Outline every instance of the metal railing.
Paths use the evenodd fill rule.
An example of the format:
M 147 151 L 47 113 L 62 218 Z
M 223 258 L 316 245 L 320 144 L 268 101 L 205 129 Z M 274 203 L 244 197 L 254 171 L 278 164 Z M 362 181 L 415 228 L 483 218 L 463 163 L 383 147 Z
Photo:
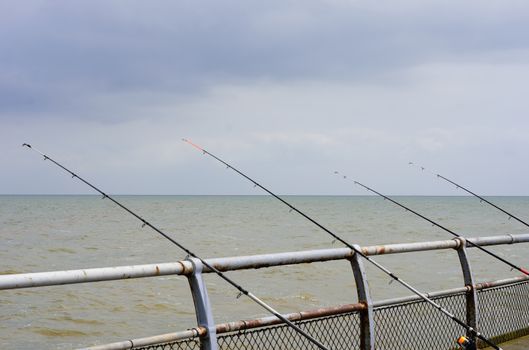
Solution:
M 362 259 L 348 248 L 338 248 L 295 252 L 211 259 L 206 261 L 221 271 L 229 271 L 338 260 L 346 260 L 350 262 L 357 289 L 358 303 L 293 313 L 285 316 L 333 349 L 453 349 L 454 339 L 465 330 L 439 315 L 418 296 L 413 296 L 375 302 L 371 299 Z M 211 272 L 197 260 L 190 259 L 171 263 L 6 275 L 0 275 L 0 289 L 13 289 L 170 275 L 183 275 L 188 278 L 199 325 L 189 330 L 86 348 L 92 350 L 146 349 L 312 349 L 313 347 L 274 317 L 220 324 L 215 325 L 203 274 Z M 529 278 L 521 277 L 481 284 L 475 284 L 466 251 L 467 243 L 462 237 L 450 240 L 358 247 L 365 255 L 377 255 L 434 250 L 457 249 L 465 286 L 459 288 L 430 293 L 426 295 L 449 309 L 458 317 L 500 342 L 529 334 Z M 529 234 L 473 238 L 468 240 L 482 246 L 509 244 L 529 242 Z M 431 337 L 420 337 L 427 333 Z

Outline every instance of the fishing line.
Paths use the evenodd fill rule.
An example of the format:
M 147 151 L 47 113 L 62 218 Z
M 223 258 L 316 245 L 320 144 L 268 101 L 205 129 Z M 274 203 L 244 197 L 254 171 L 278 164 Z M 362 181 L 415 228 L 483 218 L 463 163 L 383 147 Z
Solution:
M 319 348 L 323 350 L 328 350 L 328 348 L 282 315 L 270 306 L 256 296 L 228 277 L 218 269 L 211 265 L 171 237 L 130 209 L 80 176 L 70 170 L 45 154 L 34 148 L 25 142 L 22 146 L 24 146 L 34 151 L 44 157 L 44 160 L 48 160 L 71 175 L 73 179 L 76 178 L 102 195 L 102 199 L 108 199 L 115 204 L 142 222 L 142 227 L 147 226 L 171 242 L 190 256 L 200 261 L 201 263 L 239 291 L 239 296 L 244 295 L 258 304 L 300 334 Z
M 373 193 L 385 199 L 413 214 L 419 217 L 437 227 L 447 232 L 456 237 L 464 238 L 464 237 L 425 216 L 410 208 L 383 194 L 366 185 L 354 180 L 351 180 L 357 185 L 362 187 L 368 191 Z M 517 270 L 521 272 L 526 275 L 529 275 L 529 271 L 507 260 L 492 252 L 469 240 L 465 240 L 468 244 L 497 259 L 506 264 L 512 268 Z M 348 176 L 342 175 L 344 179 L 348 179 Z M 339 174 L 339 172 L 335 171 L 334 174 Z
M 507 215 L 509 219 L 514 219 L 529 228 L 529 224 L 516 216 L 508 212 L 502 208 L 491 202 L 479 195 L 451 180 L 440 174 L 436 174 L 429 171 L 424 167 L 420 166 L 422 171 L 427 171 L 433 175 L 449 183 L 454 185 L 458 189 L 460 189 L 480 199 L 480 202 L 484 202 L 486 203 Z M 417 165 L 412 162 L 409 162 L 409 165 Z
M 223 164 L 228 169 L 232 170 L 252 183 L 256 187 L 260 188 L 287 206 L 292 211 L 294 211 L 330 235 L 336 240 L 340 242 L 360 256 L 375 266 L 403 286 L 461 326 L 470 334 L 480 339 L 490 346 L 497 350 L 503 350 L 475 329 L 458 318 L 440 305 L 400 278 L 388 269 L 365 254 L 354 246 L 350 244 L 315 220 L 279 196 L 250 177 L 228 163 L 201 147 L 186 139 L 182 140 L 203 153 Z

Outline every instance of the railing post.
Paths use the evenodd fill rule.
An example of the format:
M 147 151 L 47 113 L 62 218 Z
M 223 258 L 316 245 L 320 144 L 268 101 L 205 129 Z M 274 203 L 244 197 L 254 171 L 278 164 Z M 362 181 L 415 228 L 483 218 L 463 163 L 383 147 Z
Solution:
M 207 328 L 207 333 L 205 336 L 200 338 L 201 346 L 201 350 L 217 350 L 218 348 L 216 334 L 216 329 L 213 317 L 211 306 L 202 273 L 203 265 L 199 259 L 187 257 L 187 258 L 193 265 L 193 273 L 186 276 L 190 285 L 192 295 L 194 303 L 197 320 L 198 325 Z
M 460 262 L 463 274 L 465 286 L 469 289 L 466 293 L 466 324 L 473 328 L 477 329 L 479 319 L 477 295 L 474 281 L 469 260 L 466 251 L 466 239 L 462 237 L 459 237 L 454 239 L 460 242 L 457 248 L 458 255 Z M 469 334 L 466 335 L 470 337 L 472 336 L 475 344 L 477 342 L 476 338 Z
M 366 305 L 366 309 L 360 312 L 360 335 L 361 339 L 360 350 L 375 350 L 374 332 L 373 305 L 372 300 L 370 296 L 365 269 L 363 264 L 362 257 L 355 253 L 350 260 L 354 275 L 358 298 L 358 302 Z M 354 245 L 355 249 L 361 252 L 361 247 L 358 245 Z

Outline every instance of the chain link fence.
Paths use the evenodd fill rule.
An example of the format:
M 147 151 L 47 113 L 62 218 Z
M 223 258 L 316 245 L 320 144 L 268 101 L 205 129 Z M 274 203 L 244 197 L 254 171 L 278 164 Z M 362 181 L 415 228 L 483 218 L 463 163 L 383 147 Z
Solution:
M 256 350 L 302 349 L 317 349 L 316 346 L 287 326 L 281 325 L 255 330 L 238 332 L 230 334 L 218 336 L 218 344 L 220 350 L 231 350 L 235 349 Z M 311 320 L 296 322 L 299 327 L 332 349 L 355 349 L 359 347 L 360 340 L 359 314 L 355 312 L 339 315 L 319 318 Z
M 501 343 L 524 336 L 529 335 L 529 281 L 519 283 L 489 288 L 478 291 L 478 304 L 480 329 L 482 333 L 490 335 L 494 341 Z
M 431 305 L 421 300 L 421 301 L 408 302 L 376 308 L 374 313 L 375 327 L 375 339 L 376 349 L 384 350 L 401 349 L 418 349 L 444 350 L 454 348 L 455 340 L 460 336 L 465 334 L 465 329 L 440 312 Z M 466 320 L 466 298 L 464 292 L 444 297 L 432 298 L 437 303 L 454 314 L 458 319 Z
M 457 348 L 455 342 L 458 337 L 465 334 L 465 329 L 424 301 L 418 300 L 392 304 L 374 308 L 375 340 L 375 350 L 415 349 L 444 350 Z M 529 334 L 529 281 L 494 287 L 485 287 L 478 291 L 479 331 L 499 343 L 521 337 Z M 314 345 L 285 325 L 276 325 L 217 334 L 218 350 L 298 350 L 317 349 Z M 360 312 L 346 313 L 295 322 L 303 329 L 333 350 L 360 349 Z M 466 299 L 464 291 L 450 295 L 432 298 L 462 321 L 466 319 Z M 193 338 L 188 340 L 137 348 L 137 350 L 200 350 L 199 338 Z

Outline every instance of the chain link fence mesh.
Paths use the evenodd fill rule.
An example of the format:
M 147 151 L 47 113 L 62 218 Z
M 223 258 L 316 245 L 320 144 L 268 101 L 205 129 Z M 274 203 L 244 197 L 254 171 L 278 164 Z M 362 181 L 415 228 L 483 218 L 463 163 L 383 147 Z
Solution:
M 421 300 L 375 308 L 374 313 L 376 349 L 384 350 L 399 349 L 420 349 L 443 350 L 455 348 L 457 338 L 465 333 L 465 329 L 428 303 Z M 463 321 L 466 319 L 466 298 L 464 293 L 448 296 L 433 299 L 437 303 Z
M 521 337 L 529 334 L 529 280 L 525 282 L 502 286 L 485 289 L 478 292 L 478 303 L 480 331 L 484 334 L 491 336 L 497 342 L 503 342 Z
M 317 347 L 306 339 L 298 334 L 288 326 L 280 325 L 255 330 L 238 332 L 233 334 L 222 335 L 218 336 L 219 350 L 231 350 L 235 349 L 256 350 L 303 349 L 317 349 Z M 354 312 L 340 315 L 324 317 L 316 319 L 298 322 L 295 323 L 302 329 L 322 343 L 327 345 L 330 349 L 355 349 L 359 348 L 360 340 L 360 323 L 358 313 Z
M 443 350 L 457 349 L 455 341 L 460 336 L 465 334 L 465 329 L 424 301 L 412 301 L 374 308 L 375 338 L 375 346 L 376 350 L 415 349 Z M 481 333 L 499 343 L 521 337 L 529 334 L 529 280 L 520 283 L 484 289 L 478 292 L 479 328 Z M 269 326 L 217 335 L 219 350 L 297 350 L 316 349 L 315 345 L 285 325 Z M 296 322 L 297 325 L 333 350 L 360 349 L 360 316 L 357 311 L 343 314 Z M 466 298 L 464 293 L 457 293 L 452 295 L 434 298 L 436 302 L 462 320 L 466 320 Z M 200 341 L 196 339 L 136 348 L 138 350 L 200 350 Z

